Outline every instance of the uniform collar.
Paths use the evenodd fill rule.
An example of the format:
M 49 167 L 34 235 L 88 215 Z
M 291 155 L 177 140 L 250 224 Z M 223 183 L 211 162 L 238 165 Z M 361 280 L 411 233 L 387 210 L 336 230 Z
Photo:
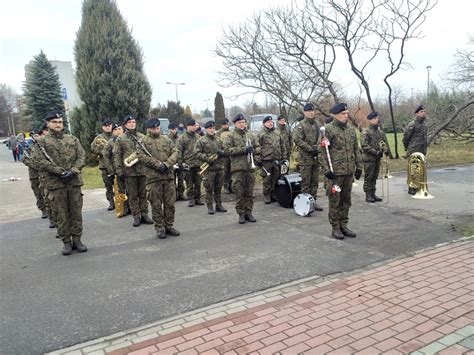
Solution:
M 347 128 L 347 121 L 344 123 L 336 119 L 334 119 L 333 122 L 334 125 L 343 129 Z
M 64 134 L 64 131 L 62 131 L 56 132 L 56 131 L 51 129 L 49 132 L 49 136 L 50 135 L 55 138 L 63 138 Z

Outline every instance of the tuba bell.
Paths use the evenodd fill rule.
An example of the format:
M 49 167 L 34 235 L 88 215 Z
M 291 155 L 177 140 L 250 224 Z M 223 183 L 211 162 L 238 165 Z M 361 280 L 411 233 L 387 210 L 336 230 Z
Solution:
M 128 198 L 126 194 L 119 191 L 118 181 L 118 177 L 116 176 L 115 175 L 114 182 L 114 199 L 116 215 L 119 218 L 125 216 L 126 214 L 125 202 L 126 202 Z
M 416 190 L 416 193 L 411 197 L 417 199 L 428 199 L 435 198 L 428 192 L 427 179 L 427 172 L 426 165 L 427 161 L 425 155 L 416 151 L 415 153 L 411 154 L 408 160 L 407 173 L 407 182 L 409 190 Z

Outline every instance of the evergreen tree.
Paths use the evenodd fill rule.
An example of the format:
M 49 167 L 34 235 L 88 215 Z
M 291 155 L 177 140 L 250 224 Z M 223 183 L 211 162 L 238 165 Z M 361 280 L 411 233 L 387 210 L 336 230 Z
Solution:
M 28 66 L 26 72 L 26 80 L 23 88 L 26 101 L 26 114 L 29 116 L 32 128 L 37 129 L 43 126 L 47 113 L 54 110 L 64 110 L 64 104 L 61 93 L 61 86 L 59 78 L 55 68 L 48 60 L 42 50 L 38 55 L 34 56 L 33 60 Z M 64 117 L 65 124 L 64 125 L 65 129 L 68 130 L 68 126 L 66 117 Z
M 222 95 L 218 92 L 217 92 L 215 97 L 214 104 L 215 108 L 214 113 L 214 117 L 216 121 L 217 126 L 219 126 L 220 128 L 221 122 L 225 117 L 225 109 Z
M 143 128 L 143 123 L 149 113 L 151 98 L 151 88 L 143 70 L 143 53 L 137 42 L 132 35 L 114 0 L 84 0 L 82 7 L 82 22 L 77 34 L 74 48 L 76 64 L 76 80 L 80 97 L 84 104 L 84 114 L 79 115 L 81 122 L 75 122 L 74 126 L 81 130 L 80 137 L 84 147 L 87 151 L 95 135 L 100 130 L 101 122 L 104 118 L 110 118 L 119 124 L 127 114 L 137 115 L 139 128 Z

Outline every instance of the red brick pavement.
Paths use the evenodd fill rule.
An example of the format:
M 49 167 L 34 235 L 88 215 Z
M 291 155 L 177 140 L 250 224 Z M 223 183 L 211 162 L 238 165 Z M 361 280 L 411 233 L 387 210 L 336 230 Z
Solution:
M 412 352 L 454 331 L 474 322 L 473 241 L 468 241 L 443 246 L 344 278 L 322 287 L 193 326 L 115 351 L 110 354 L 231 354 L 250 353 L 269 354 L 278 352 L 284 354 L 306 353 L 311 354 L 362 354 L 383 353 L 396 354 Z M 461 353 L 469 350 L 458 346 L 452 346 L 443 350 L 443 354 Z

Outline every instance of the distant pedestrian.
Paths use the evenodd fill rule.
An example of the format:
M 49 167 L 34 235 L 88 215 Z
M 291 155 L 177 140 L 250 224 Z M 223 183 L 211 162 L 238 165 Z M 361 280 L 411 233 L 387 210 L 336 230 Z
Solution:
M 17 138 L 13 135 L 12 134 L 8 142 L 8 147 L 12 152 L 13 158 L 16 163 L 18 159 L 17 151 L 18 152 L 17 147 L 18 149 L 18 145 Z

